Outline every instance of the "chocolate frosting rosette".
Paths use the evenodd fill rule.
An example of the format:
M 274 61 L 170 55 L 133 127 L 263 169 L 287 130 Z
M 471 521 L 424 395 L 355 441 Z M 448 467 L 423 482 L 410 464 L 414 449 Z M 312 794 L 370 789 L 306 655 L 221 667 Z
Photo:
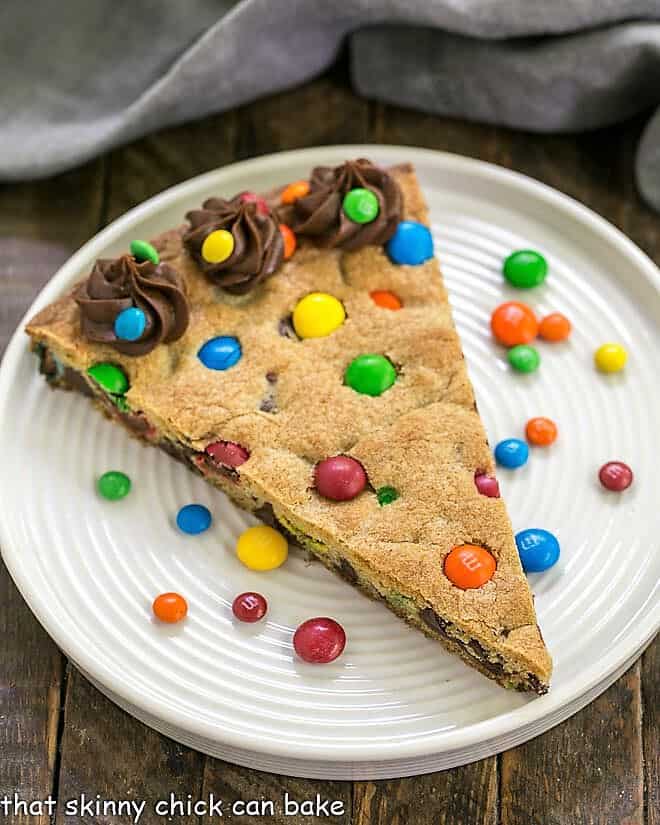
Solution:
M 369 245 L 383 245 L 392 237 L 401 218 L 402 208 L 402 194 L 394 178 L 383 169 L 364 159 L 351 160 L 336 167 L 315 167 L 311 173 L 309 193 L 295 200 L 290 212 L 289 222 L 292 230 L 298 235 L 311 237 L 320 247 L 337 247 L 350 251 Z M 351 211 L 347 196 L 359 192 L 363 194 L 365 190 L 376 198 L 374 216 L 358 222 L 350 215 Z
M 160 343 L 170 343 L 180 338 L 186 331 L 189 321 L 189 309 L 182 280 L 174 268 L 165 263 L 139 262 L 131 255 L 124 255 L 116 259 L 98 259 L 87 280 L 76 288 L 74 296 L 80 308 L 82 333 L 90 340 L 112 346 L 120 353 L 133 356 L 144 355 L 152 350 Z M 144 313 L 144 329 L 136 340 L 128 340 L 118 337 L 115 328 L 117 318 L 123 311 L 134 308 Z
M 277 270 L 284 258 L 284 244 L 278 221 L 269 209 L 260 208 L 259 203 L 245 197 L 243 192 L 229 200 L 218 198 L 208 198 L 199 209 L 190 211 L 186 216 L 191 226 L 183 236 L 184 243 L 190 253 L 209 278 L 230 293 L 237 294 L 248 293 Z

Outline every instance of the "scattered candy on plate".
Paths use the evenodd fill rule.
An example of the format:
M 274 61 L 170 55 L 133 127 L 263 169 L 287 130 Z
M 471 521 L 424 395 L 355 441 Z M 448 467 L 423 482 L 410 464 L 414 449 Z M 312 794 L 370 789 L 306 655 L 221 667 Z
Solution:
M 314 483 L 319 494 L 325 498 L 335 501 L 347 501 L 353 499 L 363 491 L 367 483 L 367 475 L 360 462 L 350 456 L 338 455 L 321 460 L 316 466 L 314 472 Z
M 178 528 L 183 532 L 190 535 L 196 535 L 208 530 L 212 522 L 212 516 L 208 508 L 199 504 L 189 504 L 182 507 L 177 514 L 176 521 Z
M 533 528 L 521 531 L 515 535 L 515 539 L 524 572 L 542 572 L 553 566 L 560 557 L 560 544 L 554 535 L 545 529 Z
M 538 330 L 538 322 L 532 309 L 522 302 L 510 301 L 499 305 L 493 312 L 491 318 L 491 331 L 498 342 L 510 348 L 520 344 L 528 344 L 536 337 Z
M 173 624 L 181 621 L 187 616 L 188 610 L 188 606 L 184 597 L 177 593 L 173 592 L 169 592 L 159 595 L 154 601 L 152 607 L 154 615 L 163 623 Z
M 599 471 L 599 479 L 602 486 L 611 491 L 617 492 L 621 492 L 626 489 L 632 484 L 634 477 L 633 472 L 629 466 L 623 462 L 619 461 L 610 461 L 603 465 Z
M 295 306 L 292 317 L 292 321 L 295 332 L 302 339 L 324 337 L 332 333 L 343 324 L 346 316 L 343 304 L 335 297 L 327 293 L 313 292 L 302 298 Z
M 537 370 L 540 364 L 541 360 L 540 354 L 536 348 L 527 344 L 520 344 L 513 347 L 508 351 L 507 358 L 509 363 L 516 371 L 524 373 L 531 373 Z
M 523 466 L 528 461 L 529 451 L 528 445 L 524 441 L 515 438 L 511 438 L 500 441 L 496 446 L 494 453 L 497 463 L 504 467 L 512 469 Z
M 268 607 L 267 600 L 261 594 L 254 592 L 245 592 L 237 596 L 232 603 L 232 611 L 235 617 L 240 621 L 247 623 L 254 623 L 259 621 L 266 615 Z
M 517 288 L 530 288 L 538 286 L 544 282 L 548 271 L 547 261 L 541 254 L 533 250 L 516 250 L 506 258 L 503 264 L 503 273 L 506 280 L 513 286 Z
M 341 625 L 333 619 L 326 617 L 317 617 L 309 619 L 301 624 L 294 633 L 293 644 L 296 653 L 304 662 L 318 664 L 329 663 L 338 658 L 344 650 L 346 643 L 346 634 Z
M 108 471 L 99 477 L 97 481 L 97 488 L 99 493 L 103 498 L 113 501 L 120 500 L 127 496 L 131 489 L 131 480 L 125 473 L 118 471 Z
M 485 548 L 478 545 L 465 544 L 453 548 L 446 557 L 444 563 L 444 572 L 448 579 L 457 587 L 461 589 L 476 589 L 481 587 L 492 578 L 496 570 L 496 561 L 493 555 Z
M 556 312 L 548 315 L 543 318 L 540 323 L 538 333 L 541 338 L 550 342 L 557 342 L 562 341 L 568 338 L 571 332 L 572 327 L 570 321 L 562 313 Z
M 273 528 L 265 525 L 257 525 L 244 531 L 239 538 L 236 547 L 237 557 L 248 568 L 255 571 L 266 571 L 278 568 L 288 559 L 288 543 L 284 536 Z
M 627 361 L 628 355 L 626 350 L 621 344 L 615 343 L 605 343 L 598 348 L 594 355 L 595 364 L 598 370 L 607 373 L 614 373 L 623 369 Z
M 528 442 L 536 446 L 549 446 L 556 440 L 558 431 L 556 425 L 551 419 L 544 417 L 534 417 L 527 422 L 525 432 Z

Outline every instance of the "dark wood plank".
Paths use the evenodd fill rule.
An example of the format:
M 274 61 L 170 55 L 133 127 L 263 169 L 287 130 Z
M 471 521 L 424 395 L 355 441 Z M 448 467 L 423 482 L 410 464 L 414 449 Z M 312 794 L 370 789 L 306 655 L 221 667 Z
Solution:
M 171 793 L 185 805 L 189 793 L 194 801 L 199 798 L 203 767 L 203 756 L 160 735 L 130 717 L 96 690 L 78 671 L 69 667 L 67 698 L 64 711 L 66 723 L 61 743 L 61 761 L 57 825 L 80 825 L 81 821 L 102 823 L 131 822 L 128 818 L 111 809 L 97 817 L 80 808 L 81 801 L 95 802 L 98 793 L 103 801 L 146 802 L 140 825 L 161 825 L 164 821 L 188 824 L 192 821 L 185 810 L 170 817 L 157 813 L 156 805 L 160 800 L 169 801 Z M 65 803 L 70 800 L 78 801 L 78 810 L 68 809 Z
M 501 760 L 501 825 L 529 825 L 536 822 L 548 825 L 642 825 L 644 818 L 641 729 L 640 669 L 639 662 L 593 703 L 571 718 L 542 736 L 503 754 Z
M 226 801 L 224 812 L 227 822 L 248 822 L 252 825 L 283 825 L 294 822 L 298 825 L 314 825 L 321 820 L 342 825 L 351 825 L 351 785 L 347 782 L 297 779 L 256 771 L 208 758 L 206 767 L 202 798 L 206 800 L 211 794 Z M 211 817 L 203 817 L 200 825 L 211 825 L 215 820 Z M 317 809 L 317 794 L 326 807 Z M 247 802 L 252 802 L 257 807 L 247 808 Z M 260 807 L 264 803 L 271 803 L 272 807 Z M 289 805 L 287 814 L 287 800 Z
M 108 222 L 161 191 L 191 177 L 235 161 L 235 148 L 237 141 L 238 115 L 233 111 L 196 122 L 160 131 L 112 152 L 108 158 L 109 168 L 104 218 Z
M 22 801 L 44 800 L 54 791 L 58 725 L 61 715 L 61 695 L 64 667 L 64 658 L 29 610 L 0 561 L 0 742 L 2 769 L 0 773 L 0 797 L 17 793 Z M 0 186 L 0 354 L 35 294 L 74 249 L 97 230 L 100 216 L 103 164 L 95 162 L 73 172 L 42 182 Z M 41 815 L 31 816 L 21 813 L 7 821 L 18 823 L 37 822 L 44 825 L 50 820 L 45 808 Z
M 645 801 L 647 825 L 660 825 L 660 636 L 649 646 L 642 659 L 643 736 L 646 797 Z
M 395 780 L 356 783 L 354 790 L 354 812 L 353 825 L 406 825 L 413 822 L 417 825 L 498 825 L 498 788 L 496 758 L 492 758 L 448 771 Z

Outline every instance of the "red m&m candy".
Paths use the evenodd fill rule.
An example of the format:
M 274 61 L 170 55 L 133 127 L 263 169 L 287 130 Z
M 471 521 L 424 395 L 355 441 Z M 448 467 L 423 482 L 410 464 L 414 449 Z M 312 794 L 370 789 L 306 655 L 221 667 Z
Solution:
M 499 305 L 494 311 L 491 317 L 491 327 L 493 334 L 497 341 L 506 346 L 511 347 L 522 344 L 527 344 L 535 338 L 538 332 L 538 324 L 535 314 L 527 305 L 520 302 L 512 301 Z
M 224 441 L 219 441 L 209 444 L 205 449 L 205 453 L 214 461 L 225 466 L 233 468 L 240 466 L 248 460 L 250 456 L 249 451 L 244 447 L 234 442 Z
M 630 467 L 625 463 L 618 461 L 610 461 L 603 465 L 599 471 L 599 479 L 603 487 L 611 491 L 621 492 L 626 489 L 632 484 L 634 476 Z
M 365 471 L 360 462 L 350 456 L 338 455 L 323 460 L 316 465 L 314 476 L 316 488 L 320 495 L 326 498 L 337 501 L 345 501 L 353 499 L 363 491 L 367 482 L 367 477 Z
M 268 215 L 270 211 L 268 205 L 263 197 L 260 196 L 253 192 L 245 191 L 240 194 L 240 197 L 243 202 L 256 204 L 257 210 L 261 215 Z
M 331 618 L 323 617 L 316 617 L 303 622 L 297 629 L 293 638 L 293 643 L 295 651 L 302 660 L 309 663 L 328 663 L 334 661 L 344 650 L 346 642 L 346 634 L 341 625 Z
M 238 595 L 234 600 L 232 606 L 232 611 L 235 617 L 240 621 L 248 623 L 254 623 L 260 620 L 265 616 L 268 606 L 267 601 L 261 594 L 254 592 L 247 592 Z

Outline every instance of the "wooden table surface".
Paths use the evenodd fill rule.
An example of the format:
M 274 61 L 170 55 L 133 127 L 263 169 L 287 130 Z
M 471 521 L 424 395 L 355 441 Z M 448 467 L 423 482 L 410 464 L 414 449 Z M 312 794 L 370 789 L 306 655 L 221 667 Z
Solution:
M 0 566 L 0 798 L 17 792 L 22 800 L 46 799 L 51 793 L 62 800 L 98 794 L 105 799 L 160 799 L 172 791 L 183 797 L 204 798 L 211 792 L 225 799 L 280 799 L 285 791 L 300 800 L 317 794 L 344 802 L 345 813 L 329 820 L 345 824 L 502 825 L 660 824 L 658 726 L 660 645 L 657 640 L 637 663 L 596 701 L 567 721 L 535 740 L 495 757 L 451 771 L 400 780 L 354 783 L 291 779 L 238 767 L 198 754 L 163 737 L 133 720 L 101 695 L 68 662 L 31 615 L 4 568 Z M 350 92 L 342 67 L 300 88 L 202 121 L 166 130 L 100 157 L 73 171 L 39 182 L 0 186 L 0 353 L 28 304 L 65 259 L 104 225 L 150 196 L 184 179 L 237 160 L 279 150 L 338 143 L 395 143 L 446 150 L 487 160 L 528 174 L 580 200 L 619 227 L 660 264 L 660 218 L 643 205 L 633 185 L 634 152 L 644 119 L 584 135 L 544 136 L 440 118 L 368 102 Z M 306 823 L 321 820 L 277 814 L 273 817 L 228 817 L 230 822 Z M 7 822 L 48 822 L 45 815 L 6 817 Z M 59 806 L 55 823 L 81 822 Z M 210 817 L 174 817 L 169 822 L 210 822 Z M 165 822 L 147 808 L 140 823 Z M 107 816 L 85 822 L 131 822 L 128 818 Z

